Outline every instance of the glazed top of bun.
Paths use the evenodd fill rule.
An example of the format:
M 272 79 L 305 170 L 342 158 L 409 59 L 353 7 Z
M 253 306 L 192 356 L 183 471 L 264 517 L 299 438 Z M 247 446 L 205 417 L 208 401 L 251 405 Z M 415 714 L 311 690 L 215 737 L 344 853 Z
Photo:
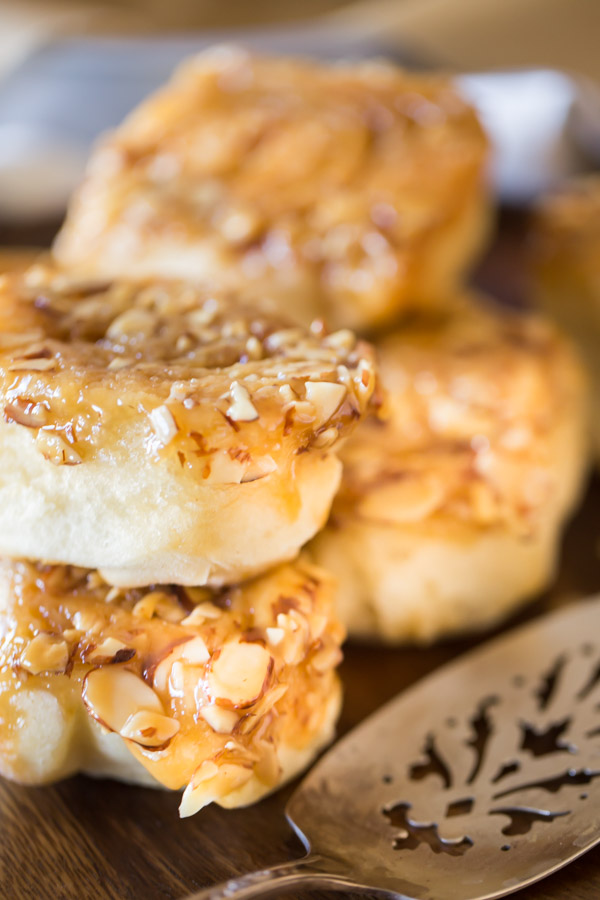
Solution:
M 181 282 L 147 281 L 84 284 L 40 265 L 21 275 L 0 278 L 0 394 L 5 422 L 34 430 L 40 450 L 55 463 L 73 465 L 105 453 L 135 425 L 145 451 L 158 457 L 166 453 L 203 480 L 248 481 L 267 473 L 270 454 L 291 454 L 334 445 L 366 410 L 375 386 L 371 349 L 347 331 L 330 334 L 290 326 L 266 304 L 245 303 L 239 295 L 209 293 Z
M 187 242 L 195 245 L 193 267 L 223 277 L 294 279 L 293 272 L 315 272 L 325 315 L 352 327 L 389 312 L 388 297 L 410 278 L 407 271 L 424 240 L 455 218 L 472 196 L 481 194 L 488 143 L 473 109 L 460 97 L 448 78 L 414 75 L 382 61 L 328 65 L 303 60 L 254 57 L 237 48 L 216 48 L 187 61 L 165 87 L 149 98 L 99 147 L 89 166 L 88 177 L 74 201 L 55 249 L 60 264 L 116 274 L 144 259 L 144 266 L 159 265 L 148 250 L 148 241 L 177 246 L 178 252 L 161 262 L 173 274 Z
M 556 456 L 571 451 L 572 438 L 585 420 L 586 386 L 581 367 L 571 347 L 552 324 L 531 313 L 511 311 L 481 297 L 456 297 L 453 310 L 437 316 L 416 317 L 378 345 L 379 371 L 387 396 L 381 416 L 369 418 L 343 449 L 344 481 L 334 506 L 334 521 L 348 516 L 385 524 L 437 526 L 441 529 L 477 526 L 484 529 L 503 525 L 525 535 L 533 530 L 547 509 L 549 498 L 557 496 L 560 507 L 565 486 L 556 482 Z

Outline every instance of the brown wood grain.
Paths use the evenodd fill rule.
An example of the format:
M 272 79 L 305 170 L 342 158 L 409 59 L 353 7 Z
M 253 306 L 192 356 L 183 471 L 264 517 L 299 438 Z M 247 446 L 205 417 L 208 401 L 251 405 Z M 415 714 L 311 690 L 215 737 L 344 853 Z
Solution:
M 232 812 L 210 807 L 192 819 L 178 820 L 176 795 L 76 777 L 52 787 L 31 789 L 0 781 L 0 897 L 9 900 L 154 900 L 177 899 L 214 881 L 298 856 L 303 850 L 284 819 L 284 807 L 293 786 L 251 808 Z M 427 649 L 392 649 L 364 646 L 348 646 L 342 671 L 346 692 L 340 732 L 345 732 L 396 693 L 475 643 L 474 638 Z M 513 624 L 600 589 L 600 478 L 592 481 L 584 505 L 569 528 L 564 543 L 561 565 L 554 588 L 509 624 Z M 523 289 L 521 220 L 513 218 L 503 221 L 501 237 L 479 273 L 480 284 L 501 294 L 508 302 L 519 302 Z M 517 895 L 524 900 L 597 900 L 600 896 L 600 847 L 545 881 Z M 0 243 L 42 243 L 51 234 L 51 227 L 17 232 L 0 228 Z M 338 895 L 309 891 L 293 895 L 306 900 L 331 900 Z

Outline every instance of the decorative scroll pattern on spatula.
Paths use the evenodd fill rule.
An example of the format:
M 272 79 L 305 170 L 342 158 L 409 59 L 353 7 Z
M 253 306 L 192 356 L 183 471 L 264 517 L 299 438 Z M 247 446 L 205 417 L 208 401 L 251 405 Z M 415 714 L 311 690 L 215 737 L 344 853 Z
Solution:
M 497 818 L 498 849 L 506 852 L 514 846 L 506 839 L 528 834 L 534 828 L 550 827 L 555 820 L 570 815 L 577 805 L 588 801 L 593 790 L 600 800 L 600 657 L 597 649 L 588 643 L 555 659 L 547 669 L 535 677 L 513 676 L 492 695 L 482 697 L 470 715 L 449 717 L 422 739 L 422 758 L 410 763 L 403 789 L 412 783 L 415 797 L 405 796 L 385 804 L 382 812 L 391 827 L 391 843 L 396 850 L 409 851 L 427 844 L 435 854 L 464 855 L 475 846 L 476 818 Z M 436 779 L 440 790 L 424 792 L 422 801 L 416 785 Z M 388 775 L 383 781 L 393 790 L 394 779 Z

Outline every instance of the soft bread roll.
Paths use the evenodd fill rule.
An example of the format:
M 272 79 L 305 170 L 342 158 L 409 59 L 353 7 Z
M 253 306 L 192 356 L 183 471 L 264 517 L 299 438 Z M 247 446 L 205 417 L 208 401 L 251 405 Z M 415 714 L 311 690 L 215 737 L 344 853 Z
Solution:
M 346 331 L 324 336 L 293 328 L 263 305 L 244 304 L 239 296 L 208 294 L 183 283 L 154 281 L 85 285 L 36 266 L 23 277 L 5 277 L 0 286 L 0 554 L 98 568 L 112 584 L 131 586 L 155 583 L 202 584 L 232 583 L 291 557 L 324 523 L 341 476 L 336 444 L 365 412 L 375 383 L 369 348 Z
M 329 65 L 306 61 L 253 57 L 236 48 L 215 48 L 184 63 L 167 86 L 147 100 L 98 148 L 89 165 L 87 177 L 72 203 L 54 252 L 60 264 L 94 275 L 159 274 L 207 281 L 227 286 L 243 284 L 277 297 L 285 310 L 305 322 L 320 314 L 333 326 L 366 329 L 389 321 L 405 308 L 428 303 L 457 282 L 487 238 L 490 205 L 484 183 L 488 144 L 474 112 L 457 94 L 448 79 L 407 73 L 385 62 Z
M 530 242 L 534 297 L 572 336 L 580 347 L 590 374 L 593 392 L 593 417 L 592 426 L 596 456 L 600 460 L 600 182 L 600 176 L 588 176 L 573 181 L 540 202 L 532 229 Z
M 179 812 L 188 816 L 212 801 L 228 807 L 250 804 L 298 773 L 331 738 L 340 705 L 340 690 L 335 668 L 341 658 L 342 629 L 333 615 L 333 586 L 329 576 L 303 561 L 281 567 L 242 586 L 212 592 L 207 589 L 168 587 L 122 591 L 110 589 L 94 571 L 3 561 L 0 572 L 0 772 L 7 777 L 28 784 L 47 783 L 79 771 L 173 789 L 185 788 Z
M 327 528 L 312 544 L 312 556 L 340 578 L 339 611 L 352 636 L 380 638 L 390 642 L 425 641 L 490 625 L 548 584 L 554 573 L 561 527 L 579 495 L 586 462 L 586 405 L 583 378 L 570 348 L 550 325 L 534 316 L 501 311 L 469 299 L 455 299 L 454 309 L 442 317 L 416 319 L 384 340 L 378 349 L 382 384 L 389 392 L 385 420 L 369 419 L 348 442 L 343 451 L 344 479 Z

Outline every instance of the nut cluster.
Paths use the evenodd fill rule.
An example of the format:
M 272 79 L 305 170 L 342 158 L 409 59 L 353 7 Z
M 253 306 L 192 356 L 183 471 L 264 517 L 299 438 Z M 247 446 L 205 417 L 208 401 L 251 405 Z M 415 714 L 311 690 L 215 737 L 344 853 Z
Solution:
M 14 603 L 4 616 L 4 640 L 0 648 L 0 689 L 15 692 L 31 686 L 31 679 L 42 678 L 52 689 L 53 679 L 68 678 L 92 717 L 105 729 L 121 734 L 133 752 L 159 781 L 172 788 L 186 786 L 181 814 L 189 814 L 253 778 L 270 787 L 281 777 L 277 754 L 280 745 L 307 746 L 314 740 L 329 699 L 336 689 L 335 668 L 339 661 L 342 629 L 332 616 L 332 586 L 325 574 L 301 561 L 278 569 L 245 585 L 215 592 L 204 589 L 165 587 L 121 591 L 104 584 L 96 572 L 59 566 L 47 567 L 25 563 L 4 564 L 3 576 L 11 578 Z
M 312 331 L 292 326 L 262 303 L 236 294 L 211 293 L 183 282 L 154 281 L 87 283 L 38 265 L 21 277 L 5 277 L 0 285 L 0 394 L 6 423 L 30 430 L 42 455 L 57 465 L 77 465 L 109 450 L 116 433 L 143 423 L 144 437 L 140 452 L 168 456 L 199 479 L 221 483 L 239 483 L 263 477 L 277 468 L 277 449 L 287 458 L 295 452 L 329 448 L 348 432 L 365 411 L 376 386 L 371 349 L 346 330 L 328 334 L 319 322 Z

